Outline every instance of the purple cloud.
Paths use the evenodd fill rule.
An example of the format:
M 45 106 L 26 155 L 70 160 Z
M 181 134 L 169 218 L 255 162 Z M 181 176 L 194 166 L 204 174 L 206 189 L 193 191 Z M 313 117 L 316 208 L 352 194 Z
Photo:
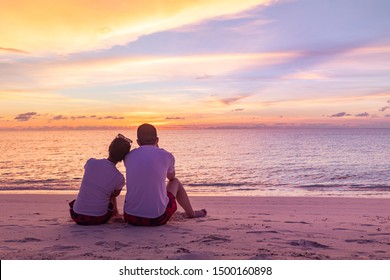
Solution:
M 382 112 L 383 112 L 387 110 L 388 109 L 390 109 L 390 106 L 385 106 L 380 109 L 378 110 Z M 387 103 L 390 104 L 390 100 L 388 100 Z
M 183 120 L 186 118 L 180 117 L 166 117 L 166 120 Z
M 370 115 L 366 112 L 358 114 L 357 114 L 354 116 L 361 117 L 367 117 Z
M 334 114 L 329 117 L 344 117 L 349 116 L 351 115 L 345 112 L 339 112 L 341 113 Z
M 111 116 L 107 116 L 103 118 L 108 119 L 116 119 L 114 120 L 124 119 L 124 117 Z
M 60 120 L 67 119 L 69 118 L 62 116 L 64 115 L 58 115 L 56 116 L 55 116 L 51 119 L 54 120 Z
M 34 116 L 35 116 L 39 115 L 35 112 L 29 112 L 21 114 L 20 114 L 15 117 L 14 119 L 21 122 L 28 121 Z
M 116 119 L 114 120 L 124 119 L 124 117 L 113 116 L 111 115 L 106 116 L 102 117 L 98 117 L 95 115 L 88 116 L 82 115 L 84 116 L 73 116 L 69 118 L 73 120 L 80 119 L 96 119 L 100 120 L 107 119 Z M 58 116 L 55 116 L 59 119 L 61 119 L 62 114 Z M 66 117 L 62 117 L 62 119 L 68 118 Z
M 88 117 L 84 116 L 72 116 L 71 118 L 72 120 L 79 119 L 85 119 Z
M 227 98 L 218 99 L 220 102 L 226 105 L 230 105 L 238 101 L 247 97 L 249 96 L 246 95 L 241 95 L 239 96 Z

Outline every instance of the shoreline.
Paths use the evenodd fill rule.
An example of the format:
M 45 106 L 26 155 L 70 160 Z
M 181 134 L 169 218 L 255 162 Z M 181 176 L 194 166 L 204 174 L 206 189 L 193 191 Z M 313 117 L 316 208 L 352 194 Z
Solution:
M 163 260 L 167 259 L 176 260 L 229 260 L 305 260 L 309 259 L 332 260 L 376 260 L 383 259 L 390 260 L 390 199 L 384 198 L 310 197 L 299 197 L 203 196 L 190 196 L 194 209 L 205 208 L 209 211 L 206 218 L 185 219 L 180 215 L 175 215 L 167 225 L 158 227 L 133 227 L 121 221 L 111 220 L 108 224 L 96 226 L 80 226 L 73 223 L 69 216 L 67 202 L 75 198 L 75 194 L 7 194 L 0 192 L 0 207 L 3 214 L 0 219 L 1 249 L 0 258 L 4 260 L 48 259 L 63 260 L 115 259 L 120 260 Z M 118 200 L 119 210 L 123 208 L 124 194 Z M 178 211 L 184 212 L 179 206 Z
M 243 192 L 199 192 L 187 190 L 188 195 L 192 197 L 273 197 L 278 198 L 276 197 L 309 198 L 342 198 L 373 199 L 390 199 L 390 193 L 372 194 L 357 193 L 353 194 L 338 192 L 328 192 L 321 194 L 316 193 L 316 194 L 299 191 L 297 192 L 289 192 L 285 191 L 281 192 L 274 191 L 266 192 L 268 191 L 254 193 L 248 192 L 244 194 Z M 80 190 L 36 190 L 33 189 L 29 190 L 0 190 L 0 196 L 4 194 L 7 195 L 73 195 L 76 197 L 79 191 Z M 127 190 L 123 189 L 120 196 L 124 196 Z

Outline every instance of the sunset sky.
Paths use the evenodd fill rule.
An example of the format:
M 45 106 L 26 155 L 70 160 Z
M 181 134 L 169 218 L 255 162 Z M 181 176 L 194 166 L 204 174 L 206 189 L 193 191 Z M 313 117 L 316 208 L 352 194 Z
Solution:
M 337 126 L 370 127 L 390 127 L 390 0 L 368 0 L 283 0 L 278 1 L 254 0 L 156 0 L 152 1 L 40 0 L 0 0 L 0 129 L 16 128 L 79 127 L 126 127 L 148 122 L 167 127 Z

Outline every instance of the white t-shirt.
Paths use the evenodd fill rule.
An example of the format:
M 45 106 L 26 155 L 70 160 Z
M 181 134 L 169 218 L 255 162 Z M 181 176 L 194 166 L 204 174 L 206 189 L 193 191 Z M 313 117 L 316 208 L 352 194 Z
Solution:
M 150 145 L 144 145 L 131 151 L 125 158 L 124 163 L 126 170 L 126 183 L 127 189 L 124 210 L 126 213 L 134 216 L 149 218 L 156 218 L 160 216 L 164 213 L 169 200 L 166 189 L 166 174 L 174 172 L 174 168 L 175 160 L 173 155 L 163 149 Z
M 91 158 L 86 163 L 84 167 L 85 170 L 79 193 L 73 207 L 73 209 L 76 213 L 93 216 L 101 216 L 106 214 L 110 200 L 111 194 L 116 190 L 121 190 L 125 183 L 125 178 L 116 167 L 114 163 L 106 159 L 97 159 Z

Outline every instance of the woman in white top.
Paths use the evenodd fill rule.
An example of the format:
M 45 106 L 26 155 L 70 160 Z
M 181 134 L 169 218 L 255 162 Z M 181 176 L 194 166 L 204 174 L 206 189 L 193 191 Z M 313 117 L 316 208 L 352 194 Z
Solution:
M 123 160 L 130 150 L 132 141 L 120 134 L 112 141 L 109 147 L 109 155 L 107 159 L 96 159 L 92 158 L 87 161 L 84 167 L 85 171 L 77 198 L 69 203 L 71 217 L 76 224 L 85 225 L 94 225 L 106 223 L 111 217 L 119 214 L 117 207 L 116 198 L 120 193 L 125 183 L 125 179 L 116 166 L 117 163 Z

